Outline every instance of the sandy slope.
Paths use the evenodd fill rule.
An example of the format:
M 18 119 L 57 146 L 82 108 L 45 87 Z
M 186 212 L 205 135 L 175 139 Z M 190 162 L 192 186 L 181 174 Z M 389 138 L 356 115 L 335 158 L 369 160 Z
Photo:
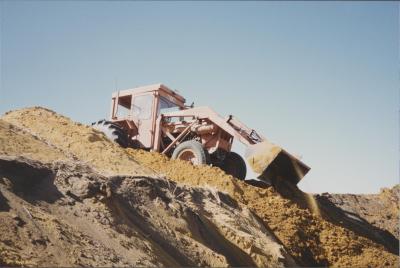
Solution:
M 48 144 L 44 141 L 39 139 L 38 137 L 34 136 L 3 120 L 0 120 L 0 152 L 6 155 L 16 155 L 28 157 L 34 159 L 45 162 L 51 162 L 55 160 L 65 160 L 70 158 L 60 150 L 55 147 Z
M 135 195 L 138 190 L 134 185 L 126 192 L 118 188 L 113 190 L 127 203 L 131 204 L 130 196 L 144 196 L 141 205 L 122 210 L 117 206 L 112 208 L 110 214 L 117 212 L 119 216 L 113 218 L 123 218 L 125 214 L 138 213 L 143 210 L 142 220 L 154 227 L 151 232 L 157 231 L 159 239 L 151 244 L 164 249 L 144 258 L 150 263 L 169 265 L 171 256 L 165 248 L 173 247 L 186 258 L 182 264 L 221 266 L 228 264 L 245 264 L 261 266 L 289 265 L 294 260 L 298 265 L 315 266 L 327 265 L 334 266 L 398 266 L 398 241 L 391 233 L 382 233 L 380 229 L 366 222 L 352 218 L 331 202 L 314 198 L 302 192 L 295 187 L 278 186 L 276 190 L 272 188 L 261 189 L 244 183 L 227 175 L 217 168 L 207 166 L 195 167 L 183 161 L 172 161 L 158 154 L 129 149 L 125 150 L 111 143 L 100 133 L 48 110 L 36 107 L 12 112 L 2 116 L 4 120 L 37 136 L 41 140 L 60 151 L 69 159 L 76 159 L 93 166 L 103 176 L 123 174 L 132 176 L 149 177 L 155 180 L 154 185 L 171 184 L 167 178 L 179 183 L 177 187 L 188 189 L 190 198 L 177 204 L 178 210 L 170 223 L 187 222 L 175 228 L 163 221 L 165 211 L 174 210 L 175 206 L 170 200 L 158 210 L 152 204 L 160 192 L 148 191 L 148 199 L 153 201 L 146 201 L 146 193 Z M 178 206 L 198 207 L 197 217 L 188 217 Z M 131 223 L 136 217 L 125 219 L 128 223 L 123 229 L 130 235 L 134 226 L 141 225 L 137 222 Z M 202 186 L 203 197 L 199 200 L 190 194 L 198 186 Z M 111 207 L 104 205 L 96 212 L 107 214 Z M 196 259 L 189 251 L 204 257 Z M 180 245 L 185 245 L 191 250 L 186 252 Z M 102 265 L 102 262 L 91 262 L 90 265 Z M 77 213 L 85 209 L 74 206 Z M 9 246 L 7 253 L 17 249 Z M 3 245 L 8 245 L 4 241 L 7 236 L 1 239 Z M 71 245 L 77 244 L 77 240 L 72 240 Z M 199 223 L 201 227 L 191 228 Z M 189 233 L 183 226 L 188 225 Z M 88 217 L 91 221 L 93 217 L 91 213 Z M 111 221 L 111 230 L 115 227 Z M 154 216 L 158 221 L 152 222 Z M 54 216 L 55 211 L 48 214 Z M 172 195 L 177 194 L 172 189 Z
M 344 214 L 338 213 L 336 209 L 318 201 L 296 188 L 292 189 L 283 188 L 279 194 L 274 188 L 260 189 L 234 179 L 217 168 L 206 166 L 193 166 L 184 161 L 170 160 L 156 153 L 127 149 L 141 164 L 158 171 L 176 181 L 191 185 L 209 185 L 227 193 L 240 202 L 244 203 L 258 215 L 274 232 L 297 262 L 302 265 L 311 266 L 329 265 L 334 266 L 395 266 L 398 262 L 398 241 L 391 236 L 381 236 L 377 229 L 366 222 L 361 224 Z
M 137 176 L 131 177 L 121 176 L 105 177 L 97 173 L 89 167 L 75 162 L 60 162 L 50 165 L 46 165 L 23 158 L 1 156 L 0 161 L 1 172 L 0 195 L 2 205 L 0 212 L 1 229 L 0 236 L 0 253 L 2 265 L 12 265 L 17 264 L 47 266 L 71 266 L 75 265 L 92 266 L 181 266 L 215 266 L 219 267 L 231 265 L 250 266 L 262 266 L 266 264 L 274 266 L 294 265 L 294 261 L 261 222 L 246 207 L 241 207 L 227 196 L 208 189 L 181 186 L 163 179 Z
M 399 227 L 400 185 L 398 184 L 391 188 L 384 188 L 377 194 L 333 194 L 325 193 L 316 197 L 320 199 L 327 199 L 334 204 L 351 215 L 357 215 L 378 228 L 380 228 L 389 232 L 399 239 Z
M 295 265 L 295 262 L 264 223 L 246 207 L 213 188 L 201 188 L 179 185 L 161 176 L 154 177 L 152 171 L 145 175 L 135 171 L 128 176 L 104 176 L 74 156 L 79 154 L 75 146 L 73 153 L 61 144 L 43 142 L 12 125 L 13 132 L 6 131 L 0 132 L 10 146 L 2 146 L 0 153 L 0 229 L 0 265 L 57 266 L 83 265 L 88 266 L 127 266 L 131 265 L 158 266 L 226 266 L 230 265 L 259 266 L 282 266 Z M 112 163 L 103 166 L 106 174 L 112 173 Z M 33 156 L 25 153 L 35 147 L 33 157 L 43 162 L 28 160 Z M 86 131 L 86 127 L 77 125 L 73 131 L 79 130 Z M 63 157 L 63 153 L 74 154 L 73 158 Z M 10 128 L 10 124 L 0 120 L 1 124 Z M 85 151 L 91 144 L 81 144 Z M 122 151 L 120 153 L 130 159 L 129 155 Z M 138 167 L 141 172 L 149 169 Z M 115 167 L 115 170 L 125 170 L 121 167 Z M 20 154 L 29 158 L 19 158 Z M 135 161 L 131 160 L 131 164 L 135 166 Z M 41 134 L 41 139 L 48 140 Z M 95 132 L 100 138 L 104 136 Z M 111 143 L 106 146 L 114 147 Z
M 152 171 L 137 164 L 134 159 L 124 152 L 124 149 L 115 144 L 110 142 L 105 136 L 88 126 L 73 122 L 69 119 L 50 110 L 38 107 L 30 109 L 24 109 L 6 114 L 3 119 L 8 122 L 43 140 L 47 143 L 57 148 L 66 155 L 70 155 L 75 158 L 93 165 L 93 167 L 104 173 L 111 174 L 143 174 L 148 175 Z

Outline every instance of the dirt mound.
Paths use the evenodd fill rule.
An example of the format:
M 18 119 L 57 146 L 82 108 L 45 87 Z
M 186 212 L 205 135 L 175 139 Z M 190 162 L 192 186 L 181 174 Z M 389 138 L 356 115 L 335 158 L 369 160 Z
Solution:
M 67 118 L 47 109 L 39 107 L 34 107 L 10 112 L 5 114 L 2 119 L 45 141 L 47 143 L 61 151 L 66 155 L 70 155 L 75 158 L 92 165 L 101 172 L 111 174 L 123 174 L 150 175 L 152 171 L 140 166 L 118 145 L 109 141 L 103 133 L 99 132 L 88 126 L 76 123 Z
M 358 233 L 360 225 L 355 225 L 344 215 L 330 215 L 330 209 L 326 210 L 327 206 L 321 204 L 311 196 L 304 193 L 297 189 L 292 189 L 288 192 L 279 193 L 273 188 L 260 189 L 237 180 L 226 174 L 218 168 L 207 166 L 194 166 L 186 162 L 178 160 L 171 160 L 157 153 L 151 153 L 139 150 L 127 149 L 130 154 L 140 163 L 155 170 L 176 181 L 190 185 L 211 186 L 230 195 L 240 202 L 245 204 L 255 212 L 273 231 L 289 252 L 299 264 L 309 266 L 321 266 L 325 265 L 336 266 L 397 266 L 398 262 L 397 251 L 399 246 L 394 244 L 392 239 L 388 241 L 379 235 L 373 227 L 366 224 L 361 226 L 366 229 L 371 233 Z
M 0 119 L 0 152 L 5 155 L 25 156 L 34 159 L 45 162 L 51 162 L 57 159 L 62 160 L 69 159 L 63 152 L 32 135 L 5 121 Z
M 375 226 L 381 229 L 386 230 L 392 234 L 399 240 L 399 216 L 400 186 L 399 184 L 391 188 L 382 188 L 379 194 L 333 194 L 325 193 L 319 198 L 326 198 L 331 202 L 349 214 L 358 216 Z
M 206 166 L 195 166 L 179 160 L 172 161 L 159 154 L 129 149 L 125 150 L 107 140 L 105 136 L 89 127 L 73 122 L 66 118 L 46 109 L 36 107 L 12 112 L 5 115 L 3 119 L 34 135 L 66 155 L 94 166 L 96 170 L 106 175 L 119 174 L 139 176 L 143 182 L 150 175 L 156 182 L 148 188 L 158 189 L 156 185 L 173 184 L 176 189 L 189 192 L 187 200 L 179 200 L 176 190 L 172 190 L 173 201 L 170 193 L 163 193 L 162 189 L 142 193 L 120 176 L 115 179 L 108 179 L 123 188 L 109 187 L 118 198 L 108 206 L 107 201 L 95 201 L 91 198 L 84 198 L 82 204 L 91 200 L 101 208 L 96 213 L 104 212 L 111 229 L 118 227 L 116 232 L 129 237 L 136 232 L 142 235 L 137 239 L 145 242 L 148 234 L 154 247 L 154 255 L 144 255 L 144 265 L 203 265 L 222 266 L 228 264 L 242 264 L 263 266 L 290 265 L 293 259 L 298 265 L 313 266 L 398 266 L 398 240 L 366 222 L 355 220 L 327 199 L 314 198 L 295 187 L 284 185 L 277 185 L 277 190 L 270 188 L 261 189 L 237 180 L 217 168 Z M 173 216 L 154 211 L 158 194 L 161 199 L 161 207 L 175 211 Z M 170 218 L 178 227 L 165 227 L 164 217 Z M 81 202 L 76 201 L 77 206 L 75 212 L 80 218 L 85 208 L 79 206 Z M 187 216 L 185 206 L 196 212 L 198 216 Z M 102 262 L 88 262 L 83 264 L 99 266 L 108 261 Z M 198 190 L 203 194 L 191 194 L 199 186 L 207 189 Z M 186 245 L 195 256 L 185 251 L 181 245 Z M 177 210 L 169 207 L 174 201 L 178 203 Z M 183 186 L 169 182 L 167 178 L 187 186 Z M 174 259 L 185 260 L 181 263 L 173 263 Z M 79 194 L 70 192 L 70 196 L 78 196 L 79 201 Z M 60 215 L 66 213 L 60 206 Z M 82 178 L 77 175 L 76 181 L 80 182 Z M 279 243 L 284 244 L 284 249 L 278 247 Z M 73 228 L 77 221 L 70 223 Z M 72 184 L 69 188 L 79 187 Z M 137 217 L 141 219 L 140 223 L 136 221 Z M 178 225 L 183 219 L 184 225 Z M 204 258 L 194 257 L 200 254 Z M 58 211 L 51 211 L 50 216 Z M 156 221 L 152 222 L 153 213 Z M 134 242 L 130 247 L 136 247 Z M 119 265 L 124 263 L 114 262 Z
M 84 137 L 90 129 L 42 108 L 34 108 L 7 115 L 7 120 L 18 122 L 17 118 L 21 119 L 23 130 L 2 120 L 1 138 L 5 141 L 0 148 L 0 205 L 0 219 L 3 230 L 0 235 L 0 265 L 49 266 L 69 266 L 73 265 L 96 266 L 174 266 L 181 265 L 226 266 L 230 265 L 261 266 L 294 266 L 295 262 L 264 223 L 244 206 L 212 187 L 198 188 L 179 185 L 164 178 L 153 178 L 154 172 L 139 166 L 128 153 L 118 147 L 114 156 L 129 159 L 129 167 L 138 167 L 147 172 L 146 177 L 133 170 L 128 177 L 120 176 L 109 177 L 98 174 L 96 170 L 104 169 L 107 173 L 128 172 L 125 162 L 116 164 L 104 163 L 105 168 L 90 169 L 90 164 L 102 164 L 102 157 L 88 161 L 86 157 L 96 157 L 91 150 L 91 141 L 84 140 L 78 145 L 78 136 Z M 113 150 L 114 144 L 104 139 L 104 146 L 106 154 Z M 19 154 L 34 158 L 47 164 L 19 158 Z M 42 121 L 46 119 L 50 131 L 41 131 Z M 63 141 L 62 134 L 71 137 Z M 102 138 L 102 133 L 92 132 Z
M 97 173 L 89 167 L 75 162 L 61 162 L 51 165 L 46 165 L 26 159 L 2 156 L 0 160 L 0 198 L 3 205 L 0 209 L 0 265 L 47 266 L 185 266 L 262 266 L 267 265 L 277 267 L 296 265 L 294 261 L 274 236 L 252 212 L 238 204 L 228 196 L 211 189 L 183 186 L 167 180 L 138 176 L 120 176 L 106 177 Z

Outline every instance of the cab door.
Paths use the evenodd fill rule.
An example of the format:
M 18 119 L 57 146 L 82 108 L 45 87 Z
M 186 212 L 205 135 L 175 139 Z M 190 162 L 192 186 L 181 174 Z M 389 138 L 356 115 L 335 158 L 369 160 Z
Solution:
M 153 125 L 154 127 L 153 121 L 154 111 L 153 107 L 155 107 L 155 100 L 153 92 L 134 96 L 132 103 L 132 108 L 131 108 L 133 116 L 137 118 L 138 136 L 137 134 L 136 138 L 141 144 L 145 148 L 151 148 L 153 139 Z

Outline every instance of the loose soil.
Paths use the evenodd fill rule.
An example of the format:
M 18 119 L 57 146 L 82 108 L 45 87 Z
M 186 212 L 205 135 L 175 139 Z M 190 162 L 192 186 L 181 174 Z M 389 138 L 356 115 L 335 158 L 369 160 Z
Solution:
M 311 196 L 302 192 L 298 188 L 283 189 L 279 192 L 272 188 L 261 189 L 247 184 L 234 178 L 217 168 L 208 166 L 194 166 L 184 161 L 170 159 L 157 153 L 151 153 L 139 150 L 127 149 L 130 154 L 140 163 L 161 173 L 175 181 L 191 185 L 211 186 L 228 194 L 254 211 L 272 230 L 299 264 L 309 266 L 320 266 L 324 265 L 335 266 L 396 266 L 398 262 L 398 240 L 388 240 L 376 233 L 376 229 L 366 222 L 362 227 L 368 230 L 372 234 L 357 234 L 359 226 L 355 224 L 345 215 L 330 214 L 335 210 L 320 203 Z
M 4 206 L 0 212 L 1 228 L 13 228 L 11 232 L 2 231 L 0 237 L 0 249 L 3 265 L 74 265 L 97 266 L 151 265 L 252 266 L 291 266 L 295 265 L 312 266 L 398 266 L 398 239 L 395 232 L 382 225 L 371 223 L 356 211 L 350 214 L 329 198 L 309 195 L 283 182 L 277 182 L 275 187 L 263 188 L 252 186 L 227 175 L 217 167 L 195 166 L 183 161 L 171 160 L 162 155 L 139 150 L 123 149 L 111 142 L 102 133 L 43 108 L 35 107 L 6 113 L 0 122 L 1 156 L 6 163 L 31 166 L 33 170 L 47 170 L 48 174 L 53 174 L 53 179 L 46 185 L 58 193 L 57 198 L 43 200 L 26 189 L 21 193 L 13 184 L 21 179 L 13 179 L 14 173 L 8 174 L 2 182 L 0 200 Z M 394 208 L 393 215 L 398 215 L 398 205 Z M 35 192 L 40 192 L 40 187 L 35 185 Z M 27 224 L 18 224 L 19 218 Z M 32 239 L 36 235 L 41 237 Z
M 391 188 L 384 188 L 377 194 L 333 194 L 325 193 L 316 197 L 320 199 L 325 198 L 337 206 L 350 215 L 357 215 L 378 228 L 389 232 L 399 239 L 399 227 L 400 185 L 397 185 Z

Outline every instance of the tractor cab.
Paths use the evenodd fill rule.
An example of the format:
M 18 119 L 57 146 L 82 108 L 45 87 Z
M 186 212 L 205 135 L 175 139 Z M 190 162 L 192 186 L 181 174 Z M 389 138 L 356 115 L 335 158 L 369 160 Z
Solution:
M 111 121 L 120 125 L 123 129 L 128 130 L 128 134 L 131 138 L 137 148 L 150 149 L 154 146 L 156 122 L 160 115 L 169 112 L 185 109 L 185 100 L 181 95 L 162 84 L 156 84 L 148 86 L 114 92 L 112 95 L 110 117 Z

